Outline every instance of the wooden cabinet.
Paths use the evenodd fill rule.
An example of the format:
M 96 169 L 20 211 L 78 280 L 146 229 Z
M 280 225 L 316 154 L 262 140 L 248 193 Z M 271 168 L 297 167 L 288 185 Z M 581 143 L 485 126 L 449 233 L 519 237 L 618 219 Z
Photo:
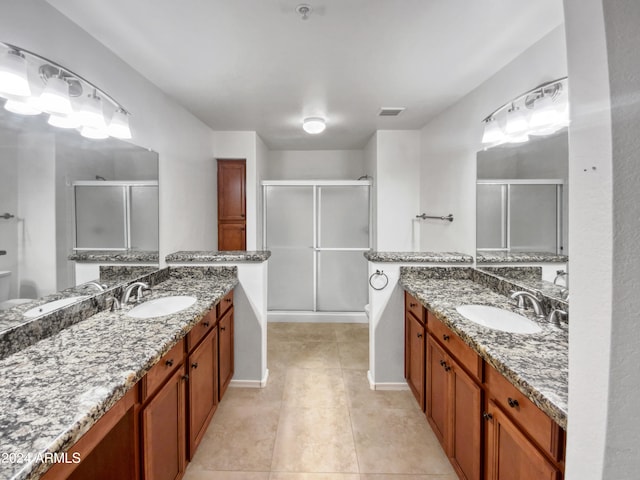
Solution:
M 218 213 L 218 250 L 246 250 L 246 195 L 245 190 L 246 160 L 227 160 L 219 159 L 217 163 Z
M 559 480 L 560 472 L 533 444 L 525 435 L 496 405 L 493 401 L 489 401 L 487 411 L 485 413 L 487 429 L 486 461 L 487 467 L 487 480 Z
M 229 308 L 218 321 L 219 351 L 218 357 L 219 359 L 219 399 L 221 400 L 234 374 L 234 327 L 233 308 Z
M 192 459 L 197 447 L 200 443 L 218 405 L 218 334 L 217 326 L 212 328 L 202 341 L 190 353 L 188 359 L 189 376 L 188 393 L 189 443 L 189 458 Z
M 422 305 L 414 298 L 406 292 L 405 300 L 405 377 L 410 388 L 418 403 L 423 411 L 425 407 L 425 345 L 426 331 L 424 323 L 424 314 Z
M 433 430 L 443 447 L 460 478 L 465 479 L 480 479 L 482 474 L 481 468 L 482 438 L 481 433 L 482 389 L 476 382 L 442 346 L 429 334 L 427 338 L 427 418 Z
M 187 376 L 184 371 L 184 367 L 182 363 L 158 392 L 143 408 L 141 414 L 142 454 L 143 476 L 144 480 L 177 480 L 183 476 L 186 466 L 186 433 L 185 410 L 186 384 Z

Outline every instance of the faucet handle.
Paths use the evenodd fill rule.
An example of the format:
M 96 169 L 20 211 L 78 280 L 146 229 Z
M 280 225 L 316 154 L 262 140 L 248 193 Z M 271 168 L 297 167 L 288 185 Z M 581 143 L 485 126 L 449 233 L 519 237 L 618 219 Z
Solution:
M 510 290 L 510 298 L 516 300 L 517 302 L 517 308 L 520 309 L 525 309 L 524 297 L 522 294 L 522 292 L 514 290 Z
M 548 315 L 547 318 L 548 323 L 550 323 L 557 326 L 560 326 L 560 321 L 561 319 L 565 319 L 568 317 L 568 313 L 566 311 L 559 309 L 552 309 Z

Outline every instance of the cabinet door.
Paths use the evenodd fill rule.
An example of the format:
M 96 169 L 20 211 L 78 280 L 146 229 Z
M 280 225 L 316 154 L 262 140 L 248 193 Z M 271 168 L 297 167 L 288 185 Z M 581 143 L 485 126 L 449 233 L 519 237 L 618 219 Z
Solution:
M 230 308 L 219 321 L 219 330 L 218 334 L 219 338 L 219 399 L 221 400 L 233 376 L 234 370 L 234 350 L 233 317 L 234 308 Z
M 481 446 L 482 390 L 475 382 L 457 363 L 450 358 L 448 363 L 451 368 L 449 377 L 451 396 L 450 410 L 451 422 L 449 458 L 460 478 L 471 480 L 481 480 Z
M 217 330 L 215 327 L 196 348 L 190 353 L 188 363 L 190 372 L 189 379 L 189 458 L 192 458 L 202 438 L 218 404 L 218 380 L 217 376 L 218 362 L 218 343 Z
M 244 223 L 220 223 L 218 227 L 218 250 L 223 251 L 246 250 L 246 229 Z
M 446 452 L 450 451 L 447 445 L 448 417 L 448 406 L 450 397 L 447 366 L 448 357 L 444 351 L 433 338 L 431 335 L 427 335 L 427 346 L 426 367 L 427 375 L 426 398 L 427 408 L 426 410 L 427 418 L 433 430 Z
M 218 179 L 218 221 L 245 221 L 245 160 L 218 160 L 218 167 L 217 171 Z
M 411 314 L 407 313 L 406 321 L 407 331 L 407 345 L 408 349 L 407 364 L 407 382 L 422 410 L 424 411 L 424 392 L 425 344 L 425 330 L 423 325 L 416 319 Z
M 181 478 L 185 469 L 186 457 L 185 403 L 186 379 L 183 368 L 179 368 L 169 379 L 142 411 L 141 416 L 141 424 L 143 448 L 143 472 L 145 480 L 175 480 Z
M 558 480 L 559 472 L 533 445 L 515 425 L 502 412 L 493 401 L 488 402 L 487 435 L 486 457 L 488 480 Z

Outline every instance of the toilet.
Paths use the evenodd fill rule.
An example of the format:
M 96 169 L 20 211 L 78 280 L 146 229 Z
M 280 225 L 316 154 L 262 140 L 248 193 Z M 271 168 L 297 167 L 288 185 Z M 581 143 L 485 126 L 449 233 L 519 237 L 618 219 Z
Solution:
M 33 299 L 18 298 L 14 299 L 9 299 L 10 293 L 10 289 L 11 271 L 0 271 L 0 310 L 7 310 L 15 306 L 33 301 Z

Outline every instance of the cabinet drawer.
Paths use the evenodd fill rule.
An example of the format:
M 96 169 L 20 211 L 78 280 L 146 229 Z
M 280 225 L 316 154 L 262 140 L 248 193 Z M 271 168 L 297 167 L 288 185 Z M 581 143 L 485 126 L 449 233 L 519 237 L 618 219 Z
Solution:
M 489 393 L 489 398 L 502 408 L 540 447 L 556 459 L 560 459 L 560 432 L 557 424 L 510 383 L 506 378 L 491 367 L 487 366 L 485 374 Z
M 465 368 L 476 380 L 481 381 L 482 377 L 482 360 L 473 349 L 463 342 L 458 335 L 453 332 L 432 314 L 429 310 L 427 313 L 427 327 L 432 336 L 438 340 L 453 357 L 455 357 L 459 364 Z
M 220 319 L 233 304 L 233 290 L 232 290 L 224 296 L 217 305 L 217 318 Z
M 187 335 L 187 349 L 189 352 L 214 328 L 217 321 L 216 310 L 214 307 L 195 325 Z
M 425 323 L 425 309 L 420 302 L 407 292 L 405 292 L 405 310 L 412 313 L 419 322 L 423 324 Z
M 183 363 L 185 355 L 184 346 L 184 339 L 181 339 L 171 350 L 161 357 L 159 361 L 152 367 L 143 379 L 142 384 L 142 400 L 144 401 L 154 394 L 157 389 L 168 379 L 172 372 L 176 370 Z

